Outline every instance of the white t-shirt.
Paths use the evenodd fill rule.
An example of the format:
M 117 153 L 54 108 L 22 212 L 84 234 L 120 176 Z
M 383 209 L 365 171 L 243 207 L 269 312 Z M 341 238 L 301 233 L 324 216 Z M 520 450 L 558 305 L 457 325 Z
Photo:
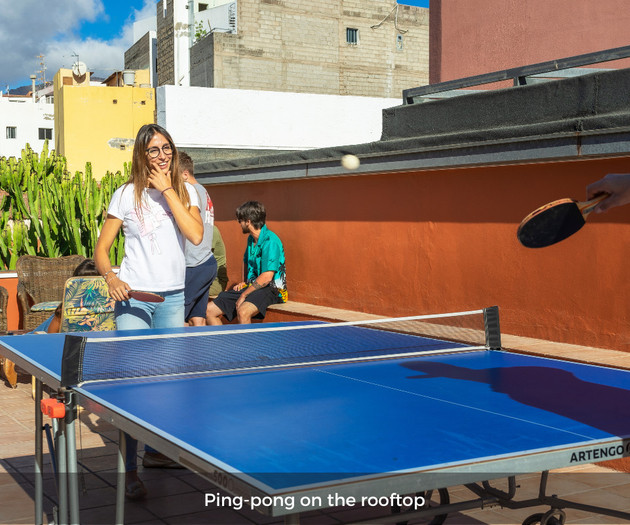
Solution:
M 123 230 L 125 238 L 124 255 L 118 276 L 135 290 L 162 292 L 183 289 L 185 285 L 185 261 L 184 252 L 185 238 L 180 231 L 165 198 L 157 189 L 149 188 L 144 190 L 142 201 L 142 213 L 140 217 L 135 208 L 133 184 L 126 184 L 115 191 L 108 209 L 109 214 L 123 221 Z M 197 193 L 191 184 L 184 183 L 190 197 L 191 206 L 199 206 Z

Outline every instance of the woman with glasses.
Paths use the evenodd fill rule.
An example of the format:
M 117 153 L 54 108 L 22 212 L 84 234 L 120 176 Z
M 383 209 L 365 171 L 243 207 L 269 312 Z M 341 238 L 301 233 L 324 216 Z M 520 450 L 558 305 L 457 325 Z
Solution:
M 107 282 L 110 296 L 116 300 L 115 313 L 117 330 L 178 327 L 184 326 L 185 244 L 186 239 L 197 245 L 203 238 L 203 227 L 196 190 L 185 182 L 180 174 L 178 152 L 168 132 L 157 124 L 143 125 L 137 135 L 133 151 L 130 179 L 114 193 L 95 250 L 94 258 L 98 269 Z M 127 437 L 127 497 L 137 500 L 147 494 L 137 475 L 136 454 L 137 442 Z M 110 249 L 122 226 L 125 237 L 125 252 L 118 274 L 113 272 L 109 257 Z M 165 300 L 160 303 L 143 302 L 129 297 L 130 290 L 153 292 L 162 296 Z M 170 467 L 168 459 L 149 448 L 143 461 L 148 466 Z

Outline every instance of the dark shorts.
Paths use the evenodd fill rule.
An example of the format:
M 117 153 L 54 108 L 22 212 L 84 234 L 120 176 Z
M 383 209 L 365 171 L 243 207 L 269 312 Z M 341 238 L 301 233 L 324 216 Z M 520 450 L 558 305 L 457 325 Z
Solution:
M 259 319 L 264 319 L 268 306 L 282 302 L 278 296 L 278 292 L 270 286 L 266 286 L 249 294 L 244 302 L 250 302 L 258 309 L 259 313 L 253 317 Z M 223 312 L 228 321 L 232 321 L 236 316 L 236 302 L 245 289 L 238 291 L 230 290 L 221 292 L 213 301 L 216 306 Z
M 208 260 L 195 267 L 187 267 L 185 279 L 185 320 L 188 321 L 193 317 L 201 317 L 205 319 L 208 300 L 208 291 L 217 274 L 217 263 L 215 257 L 211 256 Z

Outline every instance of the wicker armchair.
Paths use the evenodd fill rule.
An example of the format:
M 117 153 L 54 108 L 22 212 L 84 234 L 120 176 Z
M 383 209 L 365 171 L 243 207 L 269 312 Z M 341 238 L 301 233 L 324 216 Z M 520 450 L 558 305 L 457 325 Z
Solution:
M 7 332 L 7 314 L 8 296 L 8 292 L 5 287 L 0 286 L 0 332 Z
M 19 258 L 16 264 L 16 269 L 18 276 L 18 286 L 17 290 L 18 302 L 23 318 L 23 330 L 33 330 L 52 315 L 56 307 L 63 299 L 65 283 L 68 278 L 72 277 L 74 269 L 86 258 L 80 255 L 75 255 L 52 258 L 24 255 Z

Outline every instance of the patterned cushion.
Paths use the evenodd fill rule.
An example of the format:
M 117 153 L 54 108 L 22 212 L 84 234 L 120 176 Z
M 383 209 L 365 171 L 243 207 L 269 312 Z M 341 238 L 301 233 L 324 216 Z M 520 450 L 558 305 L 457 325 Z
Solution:
M 48 302 L 44 302 L 38 303 L 32 306 L 31 309 L 32 312 L 49 311 L 53 311 L 59 306 L 60 302 L 58 301 L 46 301 Z
M 81 313 L 75 317 L 69 315 L 64 318 L 63 332 L 77 332 L 98 330 L 99 331 L 107 331 L 116 329 L 115 320 L 112 309 L 112 312 L 101 314 L 97 314 L 92 312 L 88 313 Z
M 97 330 L 115 330 L 114 306 L 115 302 L 108 294 L 108 288 L 103 277 L 73 277 L 66 282 L 60 332 L 79 332 Z

